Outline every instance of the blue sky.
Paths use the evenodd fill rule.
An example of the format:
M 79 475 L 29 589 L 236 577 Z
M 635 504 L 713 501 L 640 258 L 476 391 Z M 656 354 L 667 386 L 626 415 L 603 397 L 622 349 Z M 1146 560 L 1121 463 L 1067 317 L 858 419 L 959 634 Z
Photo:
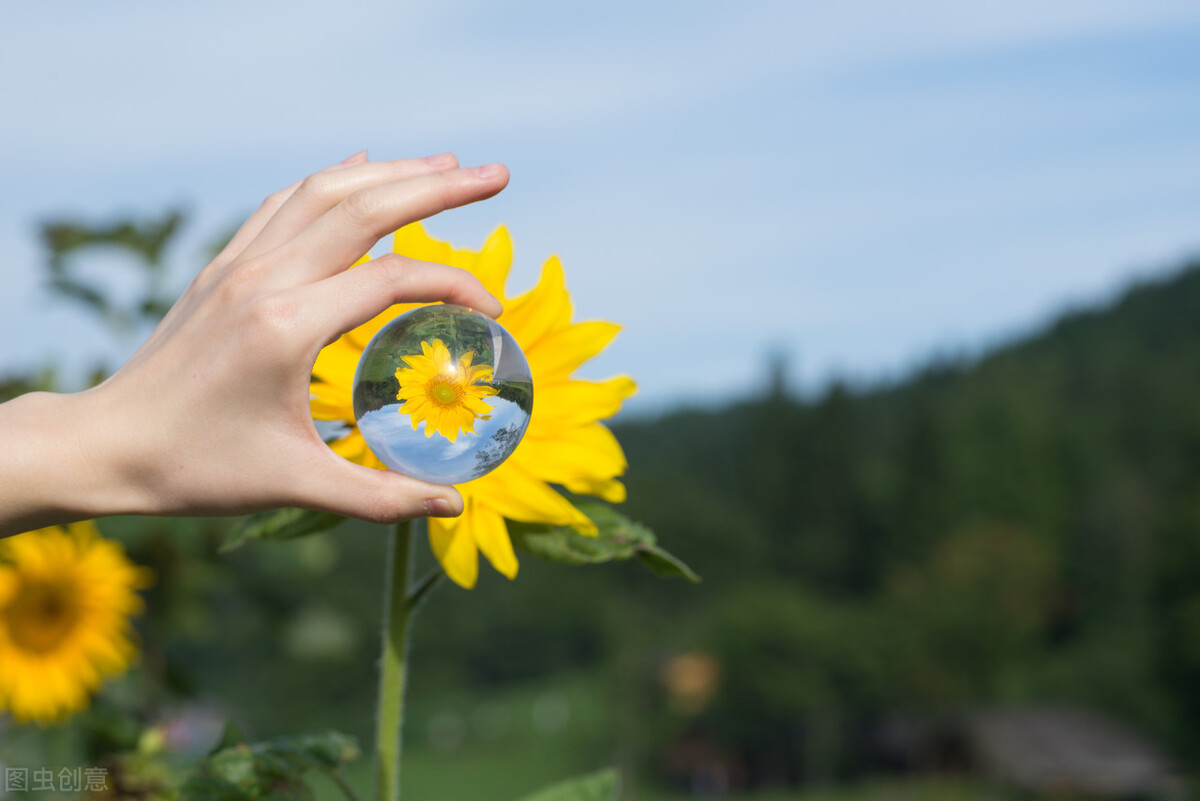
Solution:
M 550 253 L 562 256 L 579 317 L 617 320 L 626 326 L 618 342 L 584 371 L 590 378 L 628 371 L 642 385 L 641 409 L 745 396 L 763 387 L 767 351 L 788 352 L 798 388 L 817 389 L 833 377 L 872 380 L 894 377 L 939 352 L 970 352 L 1034 328 L 1065 307 L 1105 299 L 1136 278 L 1168 271 L 1200 251 L 1200 6 L 1190 2 L 1012 1 L 993 8 L 950 2 L 624 2 L 264 3 L 215 0 L 201 5 L 136 2 L 25 4 L 8 11 L 0 36 L 0 177 L 0 365 L 12 371 L 51 360 L 69 370 L 132 350 L 42 290 L 35 220 L 64 213 L 99 221 L 185 203 L 194 218 L 171 261 L 179 284 L 202 265 L 201 246 L 250 211 L 266 193 L 366 146 L 377 159 L 455 150 L 465 162 L 505 161 L 513 171 L 510 189 L 490 202 L 440 215 L 429 228 L 463 246 L 476 246 L 497 223 L 508 223 L 517 246 L 512 288 L 527 288 Z M 121 265 L 98 263 L 119 284 Z

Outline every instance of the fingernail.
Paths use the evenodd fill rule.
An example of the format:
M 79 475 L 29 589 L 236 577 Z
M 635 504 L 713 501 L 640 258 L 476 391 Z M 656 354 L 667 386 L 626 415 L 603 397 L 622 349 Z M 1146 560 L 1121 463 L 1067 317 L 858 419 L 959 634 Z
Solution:
M 503 165 L 496 163 L 492 163 L 475 168 L 476 175 L 481 178 L 492 178 L 501 174 L 504 169 Z
M 427 516 L 436 517 L 454 517 L 458 515 L 448 501 L 442 498 L 432 498 L 426 499 L 425 504 Z
M 433 166 L 452 166 L 456 164 L 456 160 L 452 153 L 447 152 L 425 157 L 424 161 Z
M 364 149 L 357 152 L 338 163 L 341 165 L 345 165 L 353 163 L 360 160 L 365 160 L 368 151 Z

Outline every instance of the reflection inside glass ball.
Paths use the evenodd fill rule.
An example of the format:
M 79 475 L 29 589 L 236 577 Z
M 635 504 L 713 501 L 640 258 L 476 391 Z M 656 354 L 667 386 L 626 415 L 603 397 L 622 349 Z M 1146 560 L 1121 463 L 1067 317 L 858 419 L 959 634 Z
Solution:
M 391 469 L 434 483 L 453 484 L 468 482 L 493 470 L 515 450 L 525 431 L 532 411 L 533 387 L 527 360 L 511 335 L 494 320 L 464 307 L 447 304 L 424 306 L 395 318 L 373 337 L 360 358 L 354 382 L 353 405 L 358 428 L 374 454 Z

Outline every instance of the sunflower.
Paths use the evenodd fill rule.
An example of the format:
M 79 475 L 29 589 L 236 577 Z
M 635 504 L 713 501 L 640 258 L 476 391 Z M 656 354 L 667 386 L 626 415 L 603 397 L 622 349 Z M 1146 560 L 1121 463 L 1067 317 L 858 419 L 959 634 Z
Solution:
M 413 258 L 467 269 L 506 306 L 499 320 L 523 348 L 531 370 L 537 400 L 524 439 L 505 463 L 487 475 L 459 486 L 466 507 L 458 519 L 429 519 L 430 545 L 450 578 L 463 587 L 472 587 L 477 579 L 479 551 L 502 574 L 512 579 L 519 569 L 504 519 L 569 526 L 584 535 L 596 534 L 596 526 L 551 485 L 614 502 L 624 501 L 625 489 L 617 477 L 626 469 L 625 457 L 613 434 L 598 421 L 613 416 L 637 387 L 631 379 L 622 375 L 600 383 L 572 378 L 574 370 L 604 349 L 620 330 L 614 323 L 596 321 L 575 323 L 560 261 L 555 256 L 546 261 L 536 287 L 511 300 L 504 291 L 512 259 L 512 242 L 504 226 L 495 231 L 479 251 L 457 249 L 428 235 L 421 224 L 415 223 L 395 232 L 394 251 Z M 335 451 L 353 462 L 384 469 L 354 426 L 352 387 L 357 361 L 372 336 L 396 316 L 424 304 L 401 304 L 346 334 L 322 350 L 312 371 L 311 406 L 315 419 L 339 421 L 349 426 L 345 434 L 329 444 Z
M 125 671 L 136 655 L 129 618 L 142 610 L 142 601 L 135 591 L 150 585 L 150 572 L 129 562 L 119 544 L 101 538 L 90 520 L 62 528 L 54 527 L 28 532 L 0 542 L 0 707 L 9 710 L 18 721 L 33 721 L 45 725 L 87 707 L 90 694 L 105 678 Z
M 429 342 L 421 341 L 422 354 L 401 357 L 408 368 L 398 368 L 395 375 L 399 383 L 397 399 L 406 401 L 399 408 L 399 414 L 409 414 L 414 431 L 422 421 L 426 423 L 425 436 L 430 438 L 436 431 L 454 443 L 460 431 L 474 433 L 474 420 L 481 418 L 487 420 L 493 408 L 482 399 L 495 395 L 498 390 L 485 384 L 492 382 L 492 368 L 485 365 L 472 365 L 475 353 L 469 350 L 455 364 L 446 345 L 439 338 Z

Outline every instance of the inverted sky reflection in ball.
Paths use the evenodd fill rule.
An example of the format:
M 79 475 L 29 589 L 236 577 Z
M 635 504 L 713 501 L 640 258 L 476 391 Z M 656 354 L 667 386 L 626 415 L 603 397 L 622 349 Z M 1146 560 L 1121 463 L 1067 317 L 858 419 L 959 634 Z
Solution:
M 353 391 L 353 408 L 358 427 L 372 452 L 391 469 L 423 480 L 446 484 L 460 484 L 484 475 L 497 467 L 516 449 L 527 427 L 532 410 L 533 388 L 528 361 L 512 336 L 494 320 L 465 307 L 447 304 L 421 307 L 401 315 L 382 328 L 367 345 L 358 364 Z

